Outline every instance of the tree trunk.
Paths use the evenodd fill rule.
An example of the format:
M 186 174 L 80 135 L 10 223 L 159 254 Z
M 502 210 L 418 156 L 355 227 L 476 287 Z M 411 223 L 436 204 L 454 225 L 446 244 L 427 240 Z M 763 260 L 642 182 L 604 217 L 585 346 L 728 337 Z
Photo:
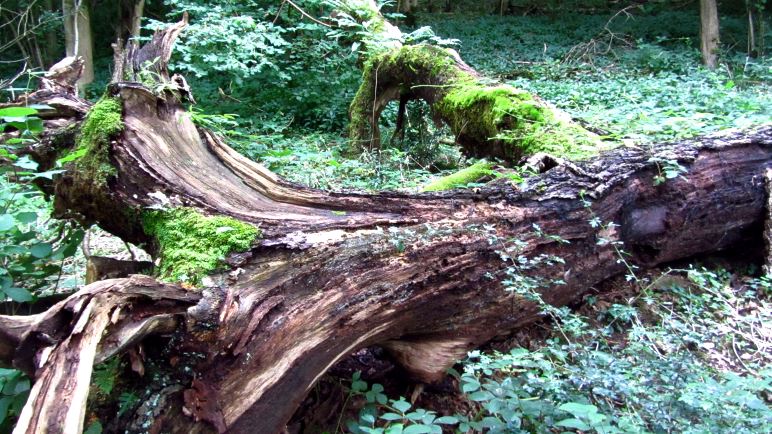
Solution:
M 700 29 L 701 51 L 704 65 L 710 69 L 714 69 L 718 63 L 719 35 L 719 25 L 717 4 L 716 0 L 700 0 L 700 21 L 701 25 Z
M 83 57 L 84 61 L 84 66 L 83 71 L 77 85 L 80 90 L 93 81 L 94 77 L 93 60 L 93 43 L 90 22 L 90 11 L 88 5 L 82 0 L 63 0 L 62 5 L 65 33 L 65 48 L 67 56 Z
M 64 118 L 81 121 L 78 147 L 88 152 L 51 185 L 57 214 L 96 223 L 127 241 L 146 244 L 159 262 L 155 274 L 185 284 L 168 284 L 143 275 L 95 282 L 41 314 L 24 317 L 0 316 L 0 359 L 28 373 L 36 380 L 15 432 L 82 432 L 92 364 L 135 349 L 151 334 L 166 336 L 152 363 L 174 373 L 169 383 L 150 385 L 154 393 L 130 413 L 131 425 L 155 432 L 193 432 L 278 433 L 312 386 L 332 365 L 358 348 L 382 344 L 417 381 L 434 381 L 468 350 L 539 317 L 538 307 L 500 284 L 509 266 L 510 277 L 540 282 L 539 290 L 547 302 L 562 305 L 578 299 L 590 286 L 625 271 L 614 245 L 599 239 L 621 243 L 631 263 L 644 267 L 726 248 L 748 237 L 760 238 L 766 200 L 764 175 L 772 164 L 772 127 L 656 146 L 652 149 L 620 148 L 580 165 L 558 163 L 516 187 L 503 179 L 479 189 L 415 195 L 395 193 L 368 194 L 323 192 L 290 184 L 226 146 L 217 135 L 194 126 L 184 108 L 182 90 L 170 81 L 160 94 L 135 82 L 111 84 L 107 97 L 86 111 L 87 105 L 60 85 L 28 96 L 33 102 L 74 101 L 65 111 L 44 113 L 52 137 L 29 151 L 45 169 L 72 141 L 72 135 L 58 135 L 53 129 Z M 173 38 L 184 26 L 185 20 L 127 56 L 127 68 L 149 57 L 164 73 Z M 689 169 L 682 177 L 654 184 L 664 162 Z M 503 254 L 527 258 L 528 267 L 517 268 Z M 595 229 L 590 220 L 616 224 Z

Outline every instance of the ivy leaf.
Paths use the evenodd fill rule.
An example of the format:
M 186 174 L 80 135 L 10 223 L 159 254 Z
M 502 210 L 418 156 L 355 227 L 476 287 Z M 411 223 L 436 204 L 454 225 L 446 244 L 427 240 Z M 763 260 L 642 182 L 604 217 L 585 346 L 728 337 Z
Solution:
M 17 220 L 22 223 L 32 223 L 36 221 L 38 216 L 36 212 L 20 212 L 15 215 L 16 219 Z
M 411 408 L 411 404 L 401 399 L 401 400 L 393 402 L 393 407 L 402 413 L 404 413 Z
M 422 425 L 410 425 L 403 430 L 403 434 L 428 434 L 432 432 L 432 430 L 430 426 Z
M 592 428 L 587 424 L 578 419 L 572 418 L 568 418 L 570 419 L 565 419 L 560 421 L 555 424 L 558 426 L 576 429 L 582 431 L 587 431 Z

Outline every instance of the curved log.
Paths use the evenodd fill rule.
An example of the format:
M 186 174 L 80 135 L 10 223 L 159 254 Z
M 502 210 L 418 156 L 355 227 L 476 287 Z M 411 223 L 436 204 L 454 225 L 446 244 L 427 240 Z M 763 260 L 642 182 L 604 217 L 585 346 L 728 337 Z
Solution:
M 546 284 L 540 289 L 546 301 L 560 305 L 578 299 L 588 287 L 624 271 L 613 245 L 598 242 L 599 237 L 623 244 L 631 262 L 644 267 L 726 248 L 748 236 L 757 237 L 765 211 L 764 175 L 772 160 L 772 126 L 657 146 L 652 151 L 624 147 L 579 165 L 559 164 L 517 186 L 500 179 L 479 190 L 412 195 L 323 192 L 290 184 L 230 149 L 216 135 L 196 128 L 177 99 L 135 83 L 116 83 L 108 90 L 113 102 L 93 109 L 84 120 L 80 138 L 99 112 L 102 120 L 111 118 L 105 109 L 119 107 L 120 130 L 87 146 L 89 153 L 54 183 L 56 211 L 98 224 L 127 240 L 147 243 L 160 257 L 160 268 L 173 259 L 164 253 L 172 236 L 147 223 L 148 214 L 184 208 L 204 216 L 228 216 L 231 220 L 217 220 L 215 234 L 238 232 L 241 227 L 260 227 L 260 238 L 230 253 L 197 285 L 170 285 L 139 276 L 94 283 L 40 315 L 24 318 L 0 317 L 0 357 L 31 374 L 36 383 L 15 432 L 80 432 L 92 362 L 122 352 L 150 333 L 176 333 L 172 350 L 200 353 L 191 379 L 158 387 L 167 411 L 150 422 L 156 432 L 280 432 L 305 394 L 328 368 L 351 352 L 368 345 L 383 345 L 419 381 L 434 381 L 467 350 L 540 316 L 537 307 L 500 284 L 508 264 L 500 255 L 512 238 L 520 241 L 516 254 L 535 261 L 521 277 L 538 277 Z M 683 176 L 655 186 L 663 162 L 677 162 L 689 170 Z M 617 223 L 600 231 L 588 222 L 593 219 Z M 99 180 L 82 174 L 102 168 Z M 183 228 L 199 231 L 209 219 Z M 169 225 L 185 218 L 170 212 Z M 155 362 L 175 368 L 171 359 Z M 145 415 L 152 402 L 140 406 Z M 559 256 L 563 263 L 544 259 Z
M 375 148 L 380 146 L 381 138 L 379 123 L 382 112 L 391 101 L 400 101 L 396 131 L 402 128 L 406 104 L 409 100 L 422 100 L 429 104 L 435 124 L 447 124 L 464 153 L 470 156 L 496 158 L 515 163 L 525 156 L 543 152 L 579 159 L 595 156 L 599 151 L 610 148 L 599 137 L 573 121 L 570 116 L 538 97 L 515 87 L 484 77 L 463 61 L 455 50 L 426 44 L 403 45 L 401 32 L 385 20 L 373 0 L 349 0 L 342 2 L 370 31 L 364 42 L 371 53 L 364 63 L 363 81 L 350 106 L 349 136 L 355 146 Z

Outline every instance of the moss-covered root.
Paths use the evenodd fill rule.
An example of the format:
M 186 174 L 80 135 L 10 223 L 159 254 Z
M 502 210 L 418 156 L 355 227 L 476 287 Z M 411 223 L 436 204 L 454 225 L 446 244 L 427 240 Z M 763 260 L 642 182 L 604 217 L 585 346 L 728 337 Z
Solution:
M 157 240 L 160 263 L 157 273 L 162 279 L 189 283 L 195 285 L 200 284 L 203 277 L 215 271 L 222 266 L 227 255 L 231 253 L 245 251 L 249 249 L 260 235 L 260 230 L 254 226 L 229 217 L 217 216 L 205 216 L 192 209 L 186 208 L 163 210 L 143 211 L 142 220 L 145 232 Z
M 423 187 L 422 192 L 443 191 L 461 187 L 478 180 L 493 173 L 492 167 L 492 163 L 481 161 L 471 166 L 449 175 L 435 180 Z

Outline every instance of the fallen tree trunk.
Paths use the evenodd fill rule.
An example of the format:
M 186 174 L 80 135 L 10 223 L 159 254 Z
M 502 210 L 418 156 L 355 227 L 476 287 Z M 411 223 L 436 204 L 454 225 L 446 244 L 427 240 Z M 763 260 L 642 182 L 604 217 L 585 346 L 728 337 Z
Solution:
M 167 336 L 153 363 L 177 374 L 169 382 L 153 385 L 133 412 L 129 426 L 160 432 L 280 432 L 304 396 L 331 366 L 354 350 L 371 345 L 385 346 L 417 381 L 433 381 L 468 350 L 539 317 L 538 307 L 500 284 L 510 263 L 501 254 L 517 254 L 529 262 L 517 276 L 544 281 L 539 290 L 547 302 L 559 305 L 578 299 L 590 286 L 626 270 L 616 251 L 622 245 L 628 262 L 644 267 L 726 248 L 747 237 L 759 237 L 766 203 L 764 174 L 772 160 L 772 127 L 656 146 L 652 150 L 621 148 L 580 165 L 560 164 L 518 186 L 500 180 L 480 189 L 418 195 L 339 193 L 312 190 L 288 183 L 230 149 L 215 134 L 195 128 L 174 90 L 157 93 L 135 82 L 111 84 L 107 96 L 84 116 L 76 146 L 86 154 L 51 186 L 58 214 L 94 222 L 126 240 L 145 244 L 160 262 L 156 273 L 165 279 L 186 282 L 175 286 L 139 276 L 93 283 L 41 315 L 30 317 L 0 317 L 0 358 L 30 374 L 36 382 L 15 432 L 81 432 L 92 363 L 137 347 L 150 333 Z M 680 164 L 688 170 L 683 176 L 655 185 L 664 164 Z M 50 155 L 50 150 L 32 149 L 33 155 Z M 44 145 L 63 146 L 61 141 L 44 141 Z M 614 223 L 597 228 L 591 221 Z
M 424 44 L 402 45 L 403 34 L 383 18 L 373 0 L 349 0 L 341 3 L 349 8 L 345 10 L 366 24 L 365 28 L 372 29 L 369 38 L 364 41 L 370 53 L 364 62 L 363 81 L 350 106 L 349 136 L 354 144 L 371 148 L 380 147 L 381 137 L 379 123 L 382 112 L 391 101 L 400 101 L 397 129 L 402 125 L 405 104 L 413 99 L 428 102 L 435 123 L 448 125 L 455 139 L 468 156 L 497 158 L 516 163 L 524 156 L 544 152 L 576 159 L 597 155 L 605 146 L 598 136 L 573 121 L 569 115 L 528 92 L 483 76 L 463 61 L 456 51 L 450 48 Z

